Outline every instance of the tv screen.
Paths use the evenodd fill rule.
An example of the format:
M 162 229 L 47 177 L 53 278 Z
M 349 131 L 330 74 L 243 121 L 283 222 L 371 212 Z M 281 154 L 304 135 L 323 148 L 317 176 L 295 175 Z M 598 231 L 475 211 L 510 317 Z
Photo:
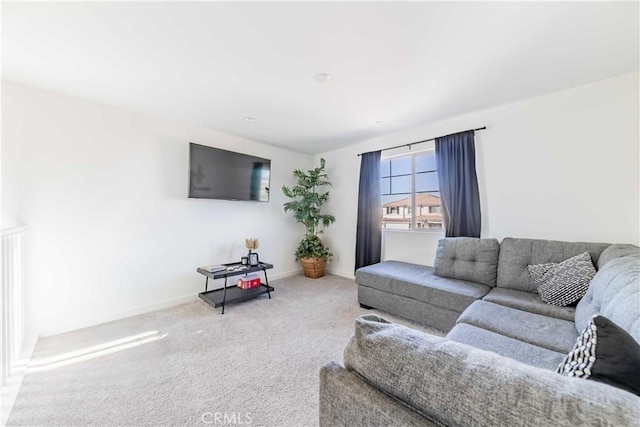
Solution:
M 216 148 L 190 143 L 189 168 L 189 198 L 214 199 L 269 202 L 270 173 L 270 160 Z

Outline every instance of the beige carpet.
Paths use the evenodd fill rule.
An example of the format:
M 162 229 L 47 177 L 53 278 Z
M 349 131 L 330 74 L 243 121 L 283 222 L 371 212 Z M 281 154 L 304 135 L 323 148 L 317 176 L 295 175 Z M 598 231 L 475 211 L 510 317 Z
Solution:
M 202 425 L 309 426 L 318 425 L 318 372 L 321 366 L 332 360 L 342 362 L 342 352 L 353 331 L 354 318 L 369 311 L 358 307 L 355 281 L 333 276 L 314 280 L 297 276 L 272 282 L 275 289 L 271 301 L 265 296 L 249 301 L 228 306 L 224 315 L 200 300 L 166 309 L 56 336 L 40 339 L 8 422 L 12 426 L 83 426 L 142 425 L 165 426 Z M 409 322 L 382 313 L 388 319 L 416 327 Z

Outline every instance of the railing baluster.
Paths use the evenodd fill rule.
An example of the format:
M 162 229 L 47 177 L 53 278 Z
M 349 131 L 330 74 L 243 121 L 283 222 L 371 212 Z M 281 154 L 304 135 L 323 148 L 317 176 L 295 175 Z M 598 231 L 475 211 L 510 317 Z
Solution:
M 2 324 L 0 330 L 1 335 L 0 344 L 2 348 L 0 348 L 0 371 L 2 379 L 2 385 L 5 386 L 8 375 L 8 368 L 9 364 L 7 351 L 8 347 L 6 339 L 7 337 L 7 328 L 9 308 L 8 299 L 8 290 L 9 286 L 7 254 L 8 252 L 9 240 L 4 238 L 2 240 L 2 287 L 1 291 L 2 301 Z
M 2 230 L 1 235 L 0 255 L 1 267 L 0 276 L 2 280 L 0 295 L 1 299 L 0 304 L 0 385 L 5 386 L 14 369 L 15 364 L 21 355 L 25 331 L 24 327 L 23 274 L 23 244 L 22 237 L 26 231 L 26 227 L 16 227 Z
M 0 290 L 0 342 L 0 386 L 4 386 L 6 383 L 5 368 L 6 364 L 5 352 L 4 333 L 6 321 L 5 319 L 6 309 L 5 290 L 7 281 L 5 263 L 4 257 L 6 252 L 6 243 L 4 238 L 1 242 L 0 254 L 1 262 L 0 270 L 2 283 Z

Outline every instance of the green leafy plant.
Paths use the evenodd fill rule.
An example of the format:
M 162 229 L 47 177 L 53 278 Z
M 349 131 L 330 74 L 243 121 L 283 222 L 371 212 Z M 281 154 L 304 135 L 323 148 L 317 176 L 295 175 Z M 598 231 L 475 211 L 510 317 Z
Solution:
M 297 180 L 297 185 L 290 187 L 283 185 L 282 190 L 283 194 L 292 200 L 283 204 L 285 213 L 291 211 L 297 222 L 303 224 L 305 228 L 305 234 L 296 251 L 296 259 L 312 257 L 329 259 L 333 255 L 319 237 L 327 226 L 335 222 L 335 216 L 321 213 L 321 208 L 328 198 L 330 191 L 322 191 L 323 187 L 332 186 L 325 171 L 325 160 L 320 158 L 320 166 L 305 172 L 297 169 L 292 172 Z

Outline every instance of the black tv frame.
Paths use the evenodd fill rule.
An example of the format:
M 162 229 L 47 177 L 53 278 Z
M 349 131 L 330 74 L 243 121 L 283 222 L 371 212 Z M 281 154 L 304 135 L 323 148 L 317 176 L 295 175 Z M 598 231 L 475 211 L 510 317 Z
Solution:
M 188 190 L 187 188 L 188 198 L 192 199 L 215 200 L 238 201 L 269 203 L 270 199 L 271 164 L 271 159 L 268 159 L 256 156 L 210 146 L 206 145 L 189 142 L 189 154 L 188 177 Z M 210 197 L 194 197 L 192 194 L 192 187 L 191 183 L 192 175 L 192 162 L 191 147 L 193 146 L 197 146 L 205 149 L 228 153 L 230 153 L 235 156 L 251 158 L 252 159 L 256 159 L 264 163 L 269 163 L 269 182 L 266 187 L 267 195 L 267 200 L 262 200 L 238 198 Z

